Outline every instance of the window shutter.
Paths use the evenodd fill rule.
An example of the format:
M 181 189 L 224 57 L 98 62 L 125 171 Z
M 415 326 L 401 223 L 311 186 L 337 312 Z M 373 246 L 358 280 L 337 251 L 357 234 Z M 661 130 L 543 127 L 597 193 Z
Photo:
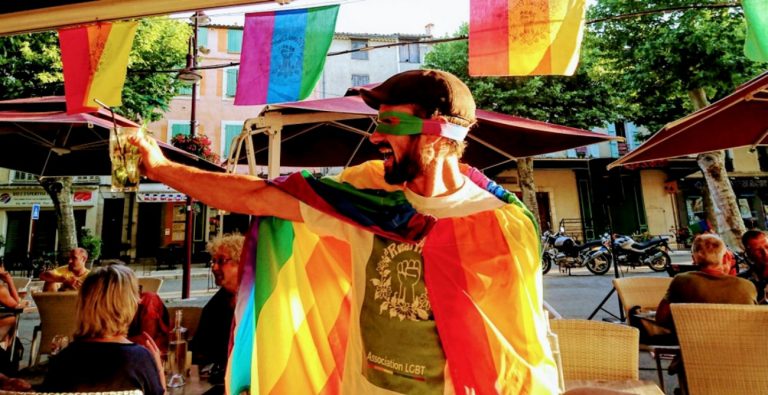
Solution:
M 189 135 L 190 133 L 190 124 L 188 123 L 185 124 L 181 123 L 175 123 L 171 125 L 171 138 L 179 134 Z
M 227 51 L 230 53 L 237 53 L 241 52 L 243 31 L 239 30 L 229 29 L 227 32 Z
M 198 47 L 207 47 L 208 45 L 208 28 L 204 27 L 200 27 L 202 28 L 198 28 Z
M 229 157 L 230 151 L 232 147 L 232 140 L 238 135 L 239 135 L 242 129 L 242 125 L 238 124 L 227 124 L 224 128 L 224 148 L 223 157 L 225 158 Z
M 192 92 L 192 85 L 183 84 L 178 87 L 177 91 L 177 95 L 182 96 L 191 96 Z
M 239 69 L 235 68 L 225 69 L 226 77 L 226 88 L 225 97 L 231 98 L 235 96 L 237 86 L 237 82 L 238 74 Z

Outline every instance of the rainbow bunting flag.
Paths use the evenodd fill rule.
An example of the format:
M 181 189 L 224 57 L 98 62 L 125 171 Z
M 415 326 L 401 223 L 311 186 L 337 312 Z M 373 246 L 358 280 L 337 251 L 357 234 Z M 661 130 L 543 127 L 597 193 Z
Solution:
M 539 75 L 573 75 L 577 66 L 584 25 L 585 0 L 470 0 L 469 47 L 469 73 L 473 76 L 516 76 Z
M 472 169 L 464 169 L 471 180 L 509 204 L 472 215 L 438 219 L 418 213 L 405 198 L 402 188 L 383 183 L 383 162 L 374 161 L 346 169 L 339 177 L 316 179 L 306 172 L 276 180 L 274 185 L 301 200 L 303 222 L 299 223 L 269 217 L 261 219 L 252 226 L 241 256 L 241 282 L 236 315 L 235 340 L 230 355 L 226 382 L 227 393 L 236 394 L 247 389 L 253 394 L 319 394 L 364 393 L 372 385 L 405 394 L 417 391 L 469 393 L 515 393 L 550 394 L 556 392 L 558 376 L 546 338 L 546 323 L 542 307 L 539 237 L 530 213 L 517 198 Z M 426 378 L 424 370 L 404 367 L 395 361 L 400 336 L 381 328 L 420 320 L 397 316 L 420 304 L 392 305 L 388 295 L 402 280 L 395 255 L 416 249 L 421 250 L 424 264 L 424 279 L 439 339 L 450 374 L 451 389 L 444 388 L 448 380 Z M 361 348 L 366 336 L 385 348 L 381 357 Z M 357 280 L 364 270 L 367 287 Z M 380 260 L 376 250 L 394 258 Z M 365 303 L 373 298 L 379 300 L 366 310 Z M 413 358 L 422 357 L 409 348 Z
M 768 1 L 764 0 L 742 0 L 742 5 L 744 12 L 747 25 L 747 30 L 744 51 L 746 57 L 754 61 L 764 62 L 768 62 Z
M 316 84 L 324 67 L 325 60 L 334 32 L 339 5 L 314 8 L 246 14 L 235 105 L 251 105 L 302 100 L 309 96 Z
M 122 102 L 121 96 L 126 77 L 128 58 L 139 22 L 100 23 L 58 30 L 62 57 L 67 113 L 93 112 L 99 108 L 94 99 L 98 99 L 109 106 L 120 106 Z

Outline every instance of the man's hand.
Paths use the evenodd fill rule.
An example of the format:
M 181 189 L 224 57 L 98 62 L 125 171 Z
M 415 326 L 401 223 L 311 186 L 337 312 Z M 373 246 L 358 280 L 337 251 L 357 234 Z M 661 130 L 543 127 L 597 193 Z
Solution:
M 69 277 L 64 280 L 63 283 L 72 288 L 76 290 L 79 290 L 82 285 L 82 281 L 78 278 L 74 277 Z
M 0 269 L 0 281 L 2 281 L 6 283 L 12 282 L 12 278 L 11 274 L 3 269 Z
M 165 156 L 154 138 L 150 136 L 129 136 L 129 143 L 138 147 L 142 158 L 141 167 L 144 175 L 154 180 L 158 180 L 158 175 L 156 172 L 157 169 L 162 167 L 171 163 Z

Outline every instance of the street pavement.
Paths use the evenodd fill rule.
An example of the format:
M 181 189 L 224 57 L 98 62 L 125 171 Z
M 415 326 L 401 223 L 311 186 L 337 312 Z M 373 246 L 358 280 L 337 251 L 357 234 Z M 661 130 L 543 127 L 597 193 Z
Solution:
M 603 299 L 612 289 L 612 279 L 616 276 L 613 268 L 603 276 L 592 275 L 586 268 L 573 269 L 570 274 L 559 271 L 558 267 L 554 266 L 549 273 L 543 276 L 544 298 L 553 308 L 565 318 L 575 318 L 586 319 L 598 306 Z M 168 306 L 190 305 L 195 306 L 203 306 L 217 290 L 209 269 L 203 265 L 193 265 L 191 276 L 191 298 L 181 300 L 182 271 L 178 268 L 171 270 L 156 270 L 152 267 L 131 266 L 138 276 L 160 277 L 164 280 L 159 293 Z M 22 315 L 19 335 L 25 349 L 25 355 L 22 361 L 22 368 L 27 365 L 33 327 L 39 323 L 39 316 L 36 312 Z M 640 378 L 658 382 L 654 362 L 647 353 L 640 353 Z M 598 311 L 594 320 L 612 319 L 611 314 L 619 315 L 618 298 L 614 292 L 602 307 L 609 312 Z M 666 272 L 656 273 L 646 266 L 635 268 L 621 267 L 620 276 L 667 276 Z M 671 394 L 677 383 L 676 376 L 665 375 L 665 392 Z M 674 264 L 691 260 L 688 252 L 677 252 L 670 255 Z

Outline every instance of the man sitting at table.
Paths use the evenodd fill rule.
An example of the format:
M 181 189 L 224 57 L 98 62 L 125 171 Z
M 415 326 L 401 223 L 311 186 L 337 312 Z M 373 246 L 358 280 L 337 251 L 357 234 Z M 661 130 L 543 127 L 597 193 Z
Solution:
M 39 278 L 45 282 L 44 291 L 56 291 L 58 286 L 58 291 L 67 291 L 78 290 L 89 271 L 85 266 L 88 256 L 88 252 L 84 249 L 80 247 L 70 250 L 68 264 L 42 273 Z
M 753 284 L 744 279 L 726 274 L 723 265 L 723 257 L 725 253 L 725 246 L 720 237 L 714 234 L 701 234 L 694 239 L 692 249 L 692 260 L 699 270 L 679 274 L 675 276 L 670 285 L 665 296 L 659 304 L 656 314 L 656 322 L 661 325 L 672 328 L 673 324 L 670 307 L 670 303 L 710 303 L 733 304 L 756 304 L 756 290 Z
M 766 299 L 765 290 L 768 285 L 768 237 L 762 230 L 749 230 L 742 235 L 742 242 L 747 257 L 751 263 L 751 268 L 738 276 L 742 277 L 750 281 L 755 285 L 757 292 L 757 300 L 759 304 L 766 304 Z

